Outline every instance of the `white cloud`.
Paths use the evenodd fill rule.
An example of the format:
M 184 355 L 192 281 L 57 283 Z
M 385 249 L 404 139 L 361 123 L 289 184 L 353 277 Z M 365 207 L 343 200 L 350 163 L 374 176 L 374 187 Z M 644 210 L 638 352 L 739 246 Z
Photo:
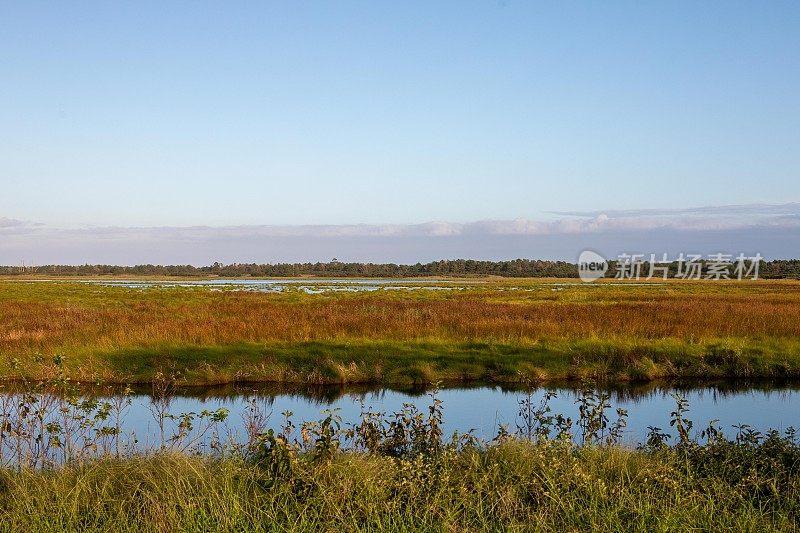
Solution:
M 25 221 L 4 217 L 0 217 L 0 229 L 11 228 L 15 228 L 24 227 L 32 225 L 31 223 Z
M 638 249 L 650 252 L 668 251 L 664 247 L 687 243 L 680 251 L 687 251 L 692 242 L 699 248 L 725 245 L 738 251 L 749 251 L 760 243 L 768 243 L 773 248 L 751 250 L 782 257 L 799 255 L 797 237 L 800 233 L 800 204 L 753 205 L 651 210 L 618 210 L 562 213 L 556 220 L 486 220 L 464 223 L 438 221 L 419 224 L 376 224 L 290 226 L 282 225 L 162 227 L 107 227 L 57 228 L 0 217 L 0 264 L 16 264 L 22 259 L 39 263 L 183 263 L 204 264 L 214 260 L 258 262 L 324 260 L 336 257 L 359 261 L 415 261 L 451 257 L 498 258 L 524 257 L 573 259 L 581 247 L 606 248 L 610 254 Z
M 757 217 L 761 216 L 800 215 L 800 202 L 779 204 L 752 204 L 717 206 L 707 206 L 687 208 L 643 209 L 588 211 L 556 211 L 551 213 L 558 215 L 576 217 L 596 217 L 602 215 L 612 218 L 646 217 L 665 216 L 671 217 L 690 216 L 724 216 Z

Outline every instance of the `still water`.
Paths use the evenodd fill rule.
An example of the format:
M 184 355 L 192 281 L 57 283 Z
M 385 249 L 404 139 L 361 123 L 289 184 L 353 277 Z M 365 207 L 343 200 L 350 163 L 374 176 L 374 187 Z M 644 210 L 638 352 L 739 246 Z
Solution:
M 760 431 L 800 426 L 800 383 L 770 383 L 702 383 L 649 385 L 644 387 L 626 386 L 605 390 L 611 395 L 609 417 L 614 421 L 617 407 L 628 410 L 628 426 L 625 431 L 625 441 L 630 444 L 643 441 L 650 425 L 669 431 L 670 414 L 675 408 L 674 393 L 688 399 L 690 410 L 688 414 L 698 432 L 713 420 L 731 437 L 736 432 L 734 425 L 747 424 Z M 174 414 L 226 408 L 230 412 L 222 430 L 244 438 L 243 417 L 251 401 L 256 401 L 263 411 L 270 414 L 268 427 L 280 428 L 284 411 L 291 411 L 294 424 L 324 418 L 323 411 L 335 408 L 345 424 L 358 422 L 362 406 L 377 411 L 391 413 L 400 410 L 406 402 L 413 404 L 426 413 L 431 402 L 430 391 L 348 387 L 284 388 L 272 386 L 237 386 L 220 388 L 192 388 L 180 390 L 171 401 L 170 412 Z M 506 424 L 513 432 L 518 422 L 519 401 L 527 395 L 526 391 L 490 386 L 476 386 L 465 388 L 443 388 L 435 394 L 443 403 L 445 433 L 473 431 L 475 436 L 489 440 L 496 436 L 499 425 Z M 156 428 L 151 409 L 151 397 L 145 389 L 133 394 L 124 421 L 124 431 L 129 434 L 133 432 L 139 442 L 153 442 Z M 578 410 L 576 400 L 582 393 L 571 385 L 531 391 L 533 401 L 538 403 L 549 389 L 557 394 L 549 403 L 553 414 L 562 414 L 577 419 Z
M 478 280 L 461 280 L 457 281 L 432 279 L 316 279 L 291 278 L 273 279 L 235 278 L 231 279 L 168 280 L 104 279 L 86 279 L 64 280 L 51 279 L 29 280 L 18 280 L 17 283 L 76 283 L 133 289 L 196 288 L 217 291 L 237 291 L 275 293 L 299 291 L 311 294 L 330 292 L 360 292 L 393 291 L 397 290 L 408 291 L 426 290 L 435 291 L 465 290 L 470 287 L 479 286 L 485 282 Z

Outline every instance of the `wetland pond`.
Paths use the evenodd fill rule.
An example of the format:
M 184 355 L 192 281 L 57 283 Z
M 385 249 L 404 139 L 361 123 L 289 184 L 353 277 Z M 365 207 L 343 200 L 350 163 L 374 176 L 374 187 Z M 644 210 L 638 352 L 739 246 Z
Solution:
M 664 284 L 655 282 L 618 283 L 610 282 L 592 285 L 577 281 L 559 282 L 543 281 L 531 286 L 519 286 L 511 285 L 492 286 L 484 280 L 468 279 L 400 278 L 341 278 L 294 278 L 264 279 L 246 278 L 185 280 L 102 278 L 96 279 L 36 279 L 14 280 L 15 283 L 76 283 L 141 290 L 183 288 L 217 291 L 280 293 L 297 291 L 309 294 L 319 294 L 336 292 L 421 291 L 464 291 L 489 287 L 496 292 L 511 291 L 531 292 L 543 287 L 548 288 L 552 291 L 560 291 L 570 287 L 581 287 L 587 289 L 612 286 L 635 288 L 640 287 L 656 287 Z
M 653 383 L 645 385 L 621 385 L 595 391 L 610 395 L 607 415 L 611 424 L 617 417 L 616 408 L 628 410 L 627 425 L 623 434 L 623 442 L 633 445 L 646 439 L 649 425 L 670 433 L 670 417 L 676 406 L 675 394 L 688 400 L 689 411 L 684 416 L 694 422 L 694 433 L 704 429 L 711 420 L 729 437 L 735 436 L 737 425 L 744 424 L 762 432 L 772 428 L 781 431 L 800 426 L 800 383 L 778 383 L 772 382 L 713 382 Z M 234 385 L 236 386 L 176 388 L 170 398 L 168 412 L 174 415 L 226 409 L 229 416 L 214 429 L 221 434 L 241 440 L 246 437 L 245 422 L 247 413 L 256 404 L 260 413 L 267 415 L 265 427 L 279 430 L 284 422 L 283 412 L 291 411 L 293 424 L 323 419 L 325 411 L 333 409 L 342 420 L 342 427 L 360 422 L 362 409 L 389 414 L 400 411 L 405 404 L 413 404 L 427 417 L 433 391 L 417 389 L 394 389 L 360 386 L 319 386 L 309 387 L 266 385 Z M 489 441 L 496 436 L 501 425 L 506 425 L 513 433 L 520 423 L 520 402 L 528 398 L 536 408 L 549 390 L 556 394 L 548 403 L 552 413 L 578 419 L 578 400 L 583 393 L 573 383 L 526 390 L 489 385 L 442 387 L 434 393 L 442 403 L 445 436 L 472 431 L 475 437 Z M 129 404 L 123 410 L 121 428 L 123 436 L 134 437 L 139 446 L 150 447 L 158 440 L 158 425 L 154 416 L 152 388 L 141 387 L 128 394 Z M 112 399 L 117 395 L 108 389 L 90 391 L 99 398 Z M 6 384 L 5 405 L 13 405 L 9 398 L 19 394 Z

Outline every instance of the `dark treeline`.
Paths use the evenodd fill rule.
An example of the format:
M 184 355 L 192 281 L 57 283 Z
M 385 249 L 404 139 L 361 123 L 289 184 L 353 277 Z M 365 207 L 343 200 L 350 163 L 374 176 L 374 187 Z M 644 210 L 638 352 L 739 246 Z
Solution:
M 347 263 L 338 261 L 310 263 L 246 264 L 242 263 L 228 264 L 215 263 L 209 266 L 197 267 L 190 265 L 154 265 L 150 264 L 131 266 L 97 265 L 74 265 L 6 266 L 0 267 L 0 275 L 38 274 L 43 275 L 74 276 L 121 275 L 197 276 L 242 277 L 284 277 L 307 276 L 342 277 L 376 277 L 394 278 L 436 276 L 485 276 L 489 275 L 509 277 L 577 277 L 577 265 L 566 262 L 519 259 L 508 261 L 445 260 L 411 265 L 363 263 Z
M 443 276 L 466 277 L 477 276 L 574 278 L 578 276 L 577 265 L 569 262 L 522 259 L 506 261 L 484 261 L 457 259 L 407 265 L 388 263 L 349 263 L 337 261 L 310 263 L 245 264 L 241 263 L 227 264 L 215 263 L 211 265 L 198 267 L 190 265 L 158 265 L 146 264 L 133 266 L 91 265 L 0 266 L 0 275 L 94 276 L 119 275 L 248 277 L 271 278 L 309 276 L 355 278 L 408 278 L 430 276 Z M 759 277 L 769 279 L 800 279 L 800 259 L 786 260 L 762 261 L 759 268 Z M 643 263 L 640 270 L 642 279 L 649 274 L 649 263 Z M 669 277 L 674 277 L 678 270 L 677 262 L 669 266 Z M 613 261 L 606 277 L 615 277 L 616 266 Z M 660 273 L 655 273 L 654 278 L 662 277 Z

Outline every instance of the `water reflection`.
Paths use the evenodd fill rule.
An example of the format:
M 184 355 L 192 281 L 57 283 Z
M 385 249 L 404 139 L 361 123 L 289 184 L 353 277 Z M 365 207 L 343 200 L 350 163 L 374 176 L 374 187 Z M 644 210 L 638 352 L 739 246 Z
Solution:
M 323 405 L 331 404 L 346 397 L 360 397 L 371 394 L 391 392 L 405 395 L 412 398 L 426 396 L 433 390 L 433 386 L 389 386 L 364 384 L 330 385 L 257 383 L 239 383 L 222 385 L 177 387 L 178 395 L 205 401 L 246 396 L 266 397 L 293 396 Z M 635 403 L 648 400 L 651 396 L 676 393 L 683 395 L 713 394 L 716 399 L 751 392 L 774 393 L 800 391 L 800 381 L 784 380 L 694 380 L 658 380 L 640 383 L 622 383 L 593 386 L 594 390 L 611 393 L 612 401 L 623 401 L 627 403 Z M 439 386 L 440 391 L 472 391 L 489 389 L 504 394 L 526 394 L 529 388 L 521 384 L 508 384 L 464 383 L 450 384 L 445 383 Z M 534 390 L 550 390 L 577 393 L 585 386 L 573 381 L 551 382 L 534 387 Z M 152 391 L 148 385 L 137 385 L 132 387 L 136 394 L 148 394 Z M 108 393 L 119 391 L 120 387 L 106 387 L 94 390 Z
M 694 421 L 696 430 L 702 429 L 712 420 L 717 420 L 724 431 L 731 433 L 736 424 L 748 424 L 761 431 L 800 426 L 800 382 L 750 381 L 663 381 L 644 384 L 621 384 L 597 389 L 609 393 L 612 408 L 608 413 L 613 417 L 613 408 L 621 407 L 628 410 L 629 416 L 625 439 L 628 443 L 642 442 L 650 425 L 668 430 L 671 411 L 675 408 L 674 393 L 687 398 L 690 406 L 688 417 Z M 172 414 L 213 410 L 223 407 L 231 411 L 225 428 L 234 435 L 242 433 L 243 416 L 252 400 L 256 401 L 269 416 L 269 426 L 277 429 L 282 421 L 282 412 L 291 411 L 294 422 L 318 420 L 325 409 L 337 409 L 345 424 L 358 422 L 363 408 L 388 414 L 399 411 L 408 402 L 425 411 L 430 403 L 431 390 L 422 388 L 383 388 L 364 385 L 348 386 L 317 386 L 261 384 L 238 384 L 212 387 L 186 387 L 177 389 L 169 407 Z M 581 396 L 581 387 L 573 383 L 556 383 L 529 391 L 519 386 L 480 385 L 444 387 L 435 394 L 443 401 L 445 429 L 446 433 L 473 431 L 477 437 L 488 440 L 496 436 L 499 425 L 504 424 L 513 429 L 516 425 L 520 399 L 530 393 L 533 401 L 539 402 L 549 389 L 557 393 L 550 403 L 552 413 L 577 418 L 576 400 Z M 124 423 L 125 431 L 136 435 L 140 441 L 153 440 L 152 391 L 147 387 L 141 386 L 134 389 Z M 120 394 L 120 387 L 83 387 L 82 394 L 109 398 Z M 6 396 L 18 393 L 19 389 L 13 385 L 4 385 Z
M 462 290 L 485 283 L 480 280 L 460 281 L 429 279 L 260 279 L 241 279 L 162 280 L 111 279 L 39 280 L 17 280 L 21 283 L 76 283 L 133 289 L 176 288 L 203 288 L 214 291 L 239 291 L 273 293 L 296 291 L 312 294 L 319 294 L 327 292 L 372 292 L 382 290 L 394 290 L 411 291 L 422 290 L 441 291 Z

